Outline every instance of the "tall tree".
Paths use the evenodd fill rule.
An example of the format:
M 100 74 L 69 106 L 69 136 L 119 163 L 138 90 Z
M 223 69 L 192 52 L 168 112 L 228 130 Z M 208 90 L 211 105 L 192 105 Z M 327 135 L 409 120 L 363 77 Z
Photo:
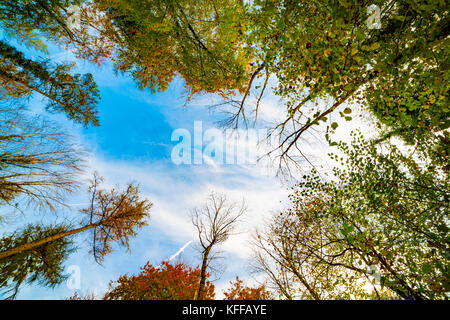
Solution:
M 0 40 L 0 58 L 2 62 L 0 69 L 0 80 L 3 86 L 13 93 L 13 96 L 25 96 L 35 92 L 48 99 L 47 109 L 51 111 L 64 111 L 68 117 L 87 126 L 91 124 L 98 125 L 98 121 L 95 108 L 99 98 L 98 90 L 91 74 L 87 74 L 83 75 L 79 74 L 72 75 L 69 73 L 73 65 L 61 64 L 52 66 L 50 62 L 46 61 L 35 61 L 28 59 L 19 51 L 14 47 Z
M 448 128 L 448 107 L 449 103 L 448 88 L 448 45 L 449 19 L 445 1 L 357 1 L 353 0 L 339 1 L 276 1 L 254 1 L 250 9 L 251 21 L 248 41 L 257 47 L 269 73 L 275 75 L 278 80 L 275 92 L 287 100 L 288 117 L 277 127 L 281 132 L 280 145 L 282 158 L 294 149 L 303 133 L 322 121 L 328 121 L 332 113 L 339 113 L 344 120 L 351 120 L 351 103 L 362 103 L 373 113 L 382 124 L 387 126 L 392 135 L 398 135 L 410 143 L 432 132 Z M 368 23 L 369 16 L 368 7 L 376 5 L 381 10 L 380 30 Z M 338 122 L 331 124 L 331 129 L 336 129 Z
M 36 92 L 48 100 L 47 108 L 52 111 L 65 112 L 69 118 L 86 126 L 91 125 L 99 125 L 95 109 L 99 99 L 99 92 L 91 74 L 70 74 L 75 64 L 55 64 L 45 59 L 33 60 L 26 58 L 23 53 L 4 39 L 0 43 L 0 82 L 3 88 L 1 98 L 27 96 Z M 67 24 L 69 17 L 67 8 L 71 5 L 78 5 L 85 1 L 60 0 L 56 1 L 43 0 L 35 1 L 24 1 L 3 1 L 0 5 L 0 24 L 8 36 L 22 45 L 29 46 L 46 54 L 46 44 L 47 40 L 63 41 L 64 38 L 69 37 L 73 40 L 71 45 L 81 45 L 73 38 L 74 34 Z
M 191 212 L 191 220 L 197 231 L 202 260 L 197 299 L 202 300 L 205 296 L 205 286 L 207 275 L 207 270 L 215 255 L 214 249 L 218 246 L 224 243 L 235 230 L 240 219 L 245 212 L 246 208 L 244 203 L 240 206 L 236 203 L 228 201 L 226 196 L 222 194 L 211 193 L 203 207 L 194 208 Z
M 73 241 L 66 237 L 53 241 L 46 242 L 28 251 L 18 253 L 7 258 L 0 258 L 0 288 L 5 288 L 6 299 L 14 299 L 17 295 L 22 284 L 25 283 L 31 284 L 36 282 L 42 285 L 50 287 L 54 287 L 59 284 L 65 279 L 63 263 L 73 250 Z M 63 225 L 51 225 L 47 226 L 35 225 L 28 225 L 27 227 L 8 236 L 0 238 L 0 247 L 2 251 L 12 248 L 18 247 L 44 239 L 57 236 L 57 235 L 68 231 L 68 227 Z
M 338 258 L 343 254 L 340 250 L 336 255 L 327 249 L 336 242 L 329 240 L 326 234 L 335 227 L 323 219 L 314 219 L 316 212 L 323 209 L 321 197 L 317 194 L 317 198 L 313 198 L 300 202 L 296 200 L 295 196 L 291 196 L 293 208 L 274 216 L 265 229 L 259 228 L 253 241 L 254 249 L 254 256 L 252 260 L 252 265 L 255 271 L 266 275 L 271 286 L 282 298 L 290 300 L 299 299 L 311 299 L 315 300 L 330 299 L 359 299 L 376 298 L 376 295 L 372 295 L 371 290 L 375 289 L 379 295 L 381 290 L 371 284 L 372 280 L 369 274 L 369 268 L 358 267 L 359 272 L 345 267 Z M 323 263 L 322 256 L 326 257 L 330 263 Z
M 25 281 L 30 283 L 38 280 L 45 285 L 53 286 L 60 283 L 64 280 L 62 263 L 70 252 L 71 236 L 93 229 L 92 244 L 92 254 L 97 262 L 101 263 L 105 255 L 112 251 L 111 243 L 117 242 L 129 250 L 129 238 L 136 235 L 136 231 L 145 225 L 152 204 L 148 200 L 140 198 L 139 190 L 137 186 L 130 184 L 124 191 L 120 192 L 113 189 L 107 192 L 98 188 L 101 179 L 95 176 L 90 187 L 91 197 L 90 207 L 81 210 L 86 216 L 87 222 L 77 228 L 72 228 L 67 225 L 57 225 L 45 227 L 38 225 L 30 225 L 21 232 L 16 232 L 11 235 L 0 239 L 1 246 L 0 257 L 0 274 L 2 279 L 0 287 L 8 287 L 12 285 L 14 289 L 13 298 L 17 293 L 19 286 Z
M 155 267 L 148 263 L 143 267 L 138 275 L 134 276 L 122 275 L 116 282 L 116 286 L 111 282 L 111 288 L 106 294 L 104 299 L 109 300 L 193 300 L 197 292 L 198 282 L 200 275 L 200 270 L 198 267 L 194 269 L 182 263 L 175 264 L 171 264 L 167 261 L 163 261 L 160 266 Z M 214 298 L 214 286 L 210 281 L 205 281 L 204 299 L 210 300 Z
M 1 103 L 0 109 L 0 205 L 9 204 L 17 207 L 21 202 L 32 202 L 43 208 L 56 209 L 55 204 L 64 204 L 64 195 L 77 189 L 79 185 L 79 175 L 83 167 L 83 151 L 73 142 L 73 138 L 53 123 L 40 116 L 30 116 L 23 108 L 12 105 L 14 103 Z

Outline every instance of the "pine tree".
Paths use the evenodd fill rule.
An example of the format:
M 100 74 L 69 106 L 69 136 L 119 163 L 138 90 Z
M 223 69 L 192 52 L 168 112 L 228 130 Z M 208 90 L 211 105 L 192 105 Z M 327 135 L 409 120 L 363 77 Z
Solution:
M 66 225 L 59 225 L 46 227 L 38 225 L 30 225 L 21 232 L 16 232 L 9 236 L 0 239 L 1 248 L 0 255 L 0 287 L 12 287 L 13 294 L 9 297 L 15 297 L 21 284 L 26 281 L 30 283 L 37 281 L 43 285 L 54 286 L 64 280 L 62 263 L 71 251 L 70 246 L 73 242 L 69 239 L 75 235 L 93 229 L 92 244 L 92 253 L 95 259 L 100 264 L 103 260 L 105 255 L 112 251 L 111 242 L 117 242 L 122 246 L 129 249 L 129 238 L 136 235 L 136 230 L 142 228 L 145 224 L 152 204 L 146 199 L 141 199 L 138 187 L 130 183 L 124 191 L 120 192 L 113 189 L 108 192 L 97 189 L 102 179 L 96 174 L 89 189 L 92 195 L 90 206 L 80 211 L 87 216 L 88 222 L 77 228 L 70 228 Z

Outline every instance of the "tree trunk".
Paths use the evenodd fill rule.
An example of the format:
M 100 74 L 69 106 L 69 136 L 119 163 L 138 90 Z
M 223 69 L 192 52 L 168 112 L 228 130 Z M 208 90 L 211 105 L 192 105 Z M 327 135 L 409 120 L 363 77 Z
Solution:
M 211 246 L 210 246 L 206 248 L 203 255 L 201 271 L 200 278 L 200 282 L 198 290 L 197 299 L 195 300 L 203 300 L 204 289 L 206 281 L 206 270 L 208 262 L 208 258 L 211 248 Z
M 100 224 L 96 223 L 94 224 L 90 224 L 80 228 L 74 229 L 50 236 L 46 237 L 42 239 L 33 241 L 29 243 L 25 244 L 0 252 L 0 260 L 21 252 L 33 249 L 49 242 L 57 240 L 70 235 L 76 234 L 95 227 Z

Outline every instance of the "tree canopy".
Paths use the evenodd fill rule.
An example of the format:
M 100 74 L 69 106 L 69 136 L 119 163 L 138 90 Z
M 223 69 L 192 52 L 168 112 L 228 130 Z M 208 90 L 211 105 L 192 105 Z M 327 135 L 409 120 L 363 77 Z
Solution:
M 6 288 L 7 298 L 11 299 L 15 298 L 19 291 L 20 286 L 24 283 L 31 284 L 35 282 L 45 286 L 54 287 L 66 279 L 63 263 L 74 248 L 72 239 L 62 238 L 55 241 L 48 242 L 30 251 L 24 251 L 12 256 L 7 259 L 0 259 L 0 288 Z M 68 230 L 68 226 L 58 225 L 51 225 L 47 226 L 37 225 L 29 225 L 19 232 L 15 232 L 7 237 L 0 238 L 0 247 L 2 251 L 10 249 L 44 238 L 53 236 Z
M 280 168 L 304 156 L 301 141 L 307 132 L 320 134 L 335 151 L 328 156 L 337 164 L 327 172 L 314 168 L 296 181 L 290 197 L 290 206 L 273 217 L 267 225 L 256 232 L 254 266 L 266 274 L 270 286 L 285 299 L 448 299 L 449 286 L 449 104 L 449 8 L 446 0 L 314 0 L 245 0 L 2 0 L 0 4 L 0 178 L 0 205 L 21 211 L 23 202 L 37 204 L 40 209 L 57 212 L 66 195 L 78 189 L 86 153 L 74 143 L 64 128 L 46 119 L 45 114 L 27 113 L 28 102 L 37 97 L 44 99 L 46 112 L 64 114 L 73 122 L 86 128 L 100 125 L 98 108 L 101 94 L 92 74 L 77 72 L 76 62 L 53 62 L 48 52 L 51 45 L 73 52 L 75 57 L 98 65 L 110 63 L 116 73 L 128 75 L 140 89 L 152 94 L 167 90 L 176 79 L 183 80 L 188 101 L 195 95 L 207 94 L 232 108 L 230 117 L 222 123 L 236 127 L 249 124 L 249 116 L 257 123 L 267 90 L 274 94 L 282 108 L 270 132 L 278 138 L 273 154 L 279 158 Z M 113 249 L 114 242 L 129 250 L 129 241 L 146 223 L 152 204 L 142 197 L 138 185 L 130 182 L 124 190 L 99 188 L 101 180 L 96 174 L 89 189 L 90 205 L 79 211 L 76 226 L 65 223 L 32 224 L 25 217 L 23 227 L 0 237 L 0 288 L 7 288 L 14 299 L 22 283 L 38 283 L 52 287 L 64 281 L 63 263 L 74 247 L 73 235 L 90 230 L 93 257 L 99 264 Z M 193 209 L 191 216 L 200 246 L 202 265 L 194 269 L 183 263 L 174 264 L 164 261 L 157 268 L 147 263 L 138 275 L 120 277 L 103 298 L 113 300 L 214 299 L 214 287 L 207 271 L 214 256 L 214 249 L 228 239 L 247 208 L 227 201 L 226 196 L 213 193 L 203 207 Z M 352 133 L 352 142 L 335 141 L 337 128 L 347 124 L 357 116 L 368 117 L 375 125 L 376 137 L 368 140 L 358 133 Z M 224 293 L 227 299 L 273 299 L 266 285 L 249 289 L 237 278 L 230 289 Z
M 63 271 L 63 263 L 67 257 L 73 250 L 73 241 L 71 237 L 82 232 L 93 230 L 91 252 L 98 263 L 102 263 L 105 256 L 112 251 L 112 243 L 115 242 L 129 250 L 129 239 L 136 235 L 137 230 L 148 224 L 146 220 L 149 216 L 152 204 L 146 199 L 142 199 L 137 186 L 132 184 L 128 185 L 124 191 L 111 190 L 105 191 L 99 188 L 102 179 L 95 175 L 89 190 L 91 201 L 89 207 L 80 210 L 85 216 L 87 221 L 81 227 L 75 228 L 66 224 L 50 225 L 46 226 L 39 224 L 29 225 L 22 231 L 13 233 L 0 239 L 0 274 L 2 278 L 0 287 L 13 292 L 9 297 L 13 298 L 17 295 L 20 285 L 25 282 L 30 283 L 36 282 L 51 287 L 61 283 L 66 277 Z
M 259 266 L 267 272 L 274 270 L 272 279 L 288 297 L 291 290 L 298 290 L 307 296 L 317 299 L 332 298 L 397 297 L 407 299 L 445 299 L 449 290 L 448 257 L 449 232 L 447 223 L 448 213 L 449 182 L 441 167 L 422 165 L 424 155 L 402 152 L 392 144 L 387 144 L 382 147 L 355 134 L 352 145 L 341 142 L 336 145 L 341 155 L 333 154 L 329 155 L 339 163 L 333 170 L 334 179 L 323 179 L 316 173 L 304 176 L 303 181 L 293 188 L 291 208 L 275 217 L 266 237 L 262 233 L 258 238 L 259 256 Z M 368 276 L 370 269 L 377 270 L 380 282 L 370 290 L 364 289 L 362 285 L 372 282 Z M 297 281 L 297 286 L 282 278 L 283 272 L 289 273 Z M 267 260 L 278 261 L 274 269 Z
M 283 157 L 290 153 L 302 134 L 323 121 L 327 122 L 332 113 L 339 113 L 343 120 L 351 121 L 352 103 L 361 104 L 378 119 L 380 124 L 392 135 L 400 136 L 409 143 L 415 143 L 448 128 L 449 83 L 448 64 L 448 9 L 445 1 L 358 1 L 354 0 L 336 1 L 256 1 L 245 4 L 241 1 L 135 1 L 107 0 L 96 2 L 86 10 L 87 26 L 96 26 L 96 32 L 79 49 L 79 55 L 88 52 L 94 62 L 100 57 L 113 59 L 117 71 L 130 73 L 140 87 L 164 91 L 176 76 L 183 78 L 190 93 L 219 93 L 226 97 L 236 92 L 243 95 L 232 119 L 236 124 L 249 107 L 256 113 L 269 76 L 275 78 L 274 92 L 286 102 L 287 118 L 277 125 Z M 381 12 L 381 20 L 376 29 L 367 22 L 370 16 L 367 10 L 369 5 L 377 5 Z M 245 103 L 252 89 L 260 91 L 258 102 L 251 107 Z M 263 76 L 267 79 L 261 84 L 257 79 Z M 330 123 L 333 130 L 338 126 L 337 122 Z
M 0 43 L 0 81 L 2 85 L 1 98 L 30 96 L 34 92 L 48 100 L 47 109 L 51 111 L 64 112 L 69 118 L 86 126 L 91 125 L 98 125 L 96 106 L 99 100 L 99 92 L 91 74 L 71 74 L 74 64 L 61 63 L 57 64 L 47 59 L 34 60 L 26 58 L 25 54 L 9 43 L 3 40 Z M 45 41 L 61 41 L 66 36 L 71 36 L 71 32 L 66 25 L 67 18 L 67 7 L 71 4 L 80 4 L 82 1 L 3 1 L 0 5 L 0 25 L 8 36 L 19 43 L 45 53 L 47 47 Z M 45 36 L 43 40 L 41 34 Z
M 111 288 L 104 297 L 108 300 L 195 300 L 198 289 L 198 284 L 200 280 L 200 267 L 193 269 L 184 263 L 171 264 L 167 261 L 163 261 L 160 266 L 155 267 L 148 263 L 143 267 L 138 275 L 134 276 L 122 275 L 116 282 L 110 284 Z M 206 280 L 203 299 L 209 300 L 214 298 L 214 285 L 210 282 Z

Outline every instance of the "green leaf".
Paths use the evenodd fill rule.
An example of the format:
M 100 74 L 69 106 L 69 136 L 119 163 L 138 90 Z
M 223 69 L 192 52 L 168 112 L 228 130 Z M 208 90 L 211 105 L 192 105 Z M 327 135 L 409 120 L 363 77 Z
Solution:
M 371 43 L 370 48 L 371 50 L 375 50 L 379 48 L 380 47 L 380 43 L 378 42 L 376 42 L 372 44 Z
M 422 265 L 422 269 L 421 267 L 423 273 L 428 273 L 432 271 L 432 266 L 430 264 L 426 263 Z

